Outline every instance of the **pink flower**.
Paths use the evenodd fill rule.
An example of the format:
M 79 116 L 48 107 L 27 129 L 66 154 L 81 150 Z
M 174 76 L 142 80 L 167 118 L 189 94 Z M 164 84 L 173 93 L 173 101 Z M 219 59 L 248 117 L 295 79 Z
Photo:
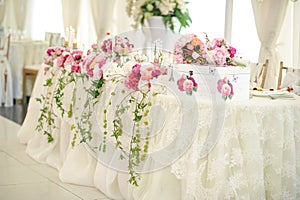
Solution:
M 48 48 L 48 50 L 46 52 L 48 56 L 50 56 L 54 53 L 54 49 L 52 48 Z
M 58 57 L 56 61 L 57 67 L 62 67 L 63 69 L 64 65 L 65 59 L 63 56 L 59 56 L 61 57 Z
M 146 69 L 141 71 L 141 80 L 149 81 L 153 78 L 152 73 L 153 67 L 147 67 Z
M 159 69 L 153 69 L 152 74 L 152 76 L 156 78 L 157 77 L 162 74 L 161 70 Z
M 218 80 L 217 87 L 218 90 L 221 94 L 222 87 L 226 82 L 227 78 L 225 76 L 224 79 L 222 79 Z
M 187 81 L 186 79 L 183 83 L 183 88 L 184 90 L 189 92 L 193 90 L 193 82 L 192 81 L 187 79 Z
M 103 76 L 103 70 L 101 68 L 98 72 L 98 76 L 101 77 Z
M 73 65 L 72 65 L 71 69 L 73 72 L 80 73 L 81 71 L 81 69 L 79 65 L 77 64 Z
M 86 72 L 89 77 L 93 77 L 94 73 L 93 75 L 93 70 L 89 68 L 88 69 L 87 67 Z
M 236 53 L 236 49 L 234 47 L 230 46 L 229 49 L 230 57 L 233 58 L 234 57 Z
M 224 65 L 226 62 L 227 52 L 226 48 L 222 47 L 218 47 L 214 49 L 214 56 L 213 56 L 215 61 L 217 65 Z
M 194 49 L 194 46 L 191 44 L 187 44 L 187 49 L 192 50 Z
M 45 68 L 44 66 L 44 70 L 46 73 L 49 69 L 49 67 L 47 65 Z
M 138 86 L 140 78 L 140 74 L 131 73 L 128 77 L 129 78 L 125 79 L 124 84 L 127 88 L 132 89 L 136 91 L 138 90 Z
M 132 72 L 136 74 L 139 74 L 140 72 L 141 65 L 139 64 L 135 64 L 132 68 Z
M 186 79 L 186 75 L 182 75 L 182 76 L 177 82 L 178 89 L 181 91 L 185 91 L 183 87 L 183 84 Z
M 92 49 L 97 50 L 98 46 L 98 44 L 93 44 L 91 45 Z
M 225 85 L 224 83 L 221 89 L 221 93 L 222 95 L 227 97 L 228 96 L 231 94 L 231 87 L 226 83 Z
M 187 78 L 193 82 L 193 87 L 197 88 L 198 86 L 198 85 L 193 77 L 191 77 Z

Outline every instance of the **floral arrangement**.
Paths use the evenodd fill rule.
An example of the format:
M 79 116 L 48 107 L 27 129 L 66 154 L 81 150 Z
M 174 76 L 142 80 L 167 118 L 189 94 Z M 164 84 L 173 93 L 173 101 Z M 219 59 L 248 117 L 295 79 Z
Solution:
M 124 81 L 124 84 L 126 88 L 135 90 L 135 91 L 139 90 L 138 86 L 139 86 L 140 81 L 146 81 L 148 84 L 148 89 L 152 88 L 151 87 L 150 79 L 151 80 L 161 75 L 166 75 L 167 73 L 167 68 L 165 68 L 161 67 L 159 63 L 148 63 L 141 65 L 140 63 L 136 63 L 138 64 L 133 65 L 130 73 L 126 78 Z
M 234 65 L 234 62 L 233 57 L 234 59 L 236 53 L 236 49 L 230 45 L 222 38 L 216 38 L 211 41 L 208 38 L 206 34 L 206 40 L 207 57 L 206 55 L 207 61 L 210 65 L 211 64 L 219 66 L 224 65 Z
M 206 41 L 204 42 L 198 38 L 195 34 L 185 34 L 176 42 L 174 50 L 174 62 L 180 64 L 198 64 L 203 65 L 226 66 L 233 66 L 238 65 L 242 66 L 243 64 L 236 61 L 235 58 L 236 53 L 236 49 L 230 45 L 222 38 L 217 38 L 210 41 L 206 34 Z
M 206 47 L 205 43 L 198 38 L 195 34 L 187 34 L 183 36 L 176 42 L 174 53 L 174 59 L 176 63 L 187 64 L 195 63 L 200 64 L 205 64 L 206 62 L 205 56 L 206 54 Z
M 196 92 L 198 87 L 198 85 L 195 80 L 191 75 L 189 76 L 188 76 L 184 74 L 183 74 L 177 82 L 178 89 L 181 91 L 185 91 L 187 95 L 192 95 L 192 92 Z
M 225 100 L 230 99 L 234 96 L 233 86 L 229 80 L 228 81 L 227 77 L 223 77 L 225 78 L 218 80 L 217 84 L 217 88 L 218 92 L 222 94 L 222 98 Z
M 192 21 L 191 19 L 186 5 L 188 1 L 182 0 L 127 0 L 127 9 L 126 9 L 128 16 L 133 18 L 134 24 L 134 28 L 138 28 L 139 24 L 144 25 L 146 20 L 153 16 L 161 16 L 166 27 L 169 27 L 173 32 L 175 27 L 174 24 L 174 17 L 178 20 L 180 24 L 179 33 L 182 27 L 188 27 Z

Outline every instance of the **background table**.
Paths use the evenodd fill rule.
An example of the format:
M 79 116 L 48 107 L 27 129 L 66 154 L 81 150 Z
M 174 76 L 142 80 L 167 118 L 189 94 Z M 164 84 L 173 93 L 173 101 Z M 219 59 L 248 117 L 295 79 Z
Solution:
M 22 85 L 23 83 L 23 69 L 25 65 L 35 65 L 40 64 L 40 66 L 43 62 L 43 58 L 48 46 L 48 43 L 44 41 L 22 40 L 18 40 L 20 41 L 12 41 L 10 47 L 9 58 L 9 62 L 11 67 L 13 82 L 13 98 L 16 99 L 22 99 L 23 97 Z M 26 87 L 29 88 L 33 88 L 31 87 Z M 30 91 L 27 92 L 30 94 Z M 32 82 L 31 85 L 32 87 Z
M 47 137 L 35 131 L 39 114 L 40 104 L 33 99 L 43 93 L 42 85 L 47 78 L 41 71 L 37 79 L 28 108 L 28 113 L 18 135 L 21 143 L 27 144 L 27 153 L 33 158 L 41 163 L 45 163 L 57 169 L 61 180 L 65 182 L 96 187 L 109 197 L 115 199 L 241 199 L 300 199 L 300 97 L 296 95 L 294 100 L 286 99 L 273 100 L 266 98 L 253 98 L 246 101 L 226 103 L 221 133 L 213 149 L 204 157 L 200 157 L 203 142 L 211 125 L 211 113 L 213 108 L 208 104 L 199 104 L 197 109 L 201 111 L 197 123 L 196 133 L 190 148 L 184 155 L 169 166 L 143 175 L 138 188 L 128 184 L 128 174 L 114 170 L 94 158 L 86 148 L 84 144 L 77 144 L 73 149 L 70 144 L 73 136 L 70 126 L 75 122 L 75 118 L 57 117 L 55 123 L 58 128 L 53 131 L 54 140 L 51 144 L 47 142 Z M 165 114 L 168 121 L 163 130 L 164 134 L 153 145 L 163 146 L 173 134 L 176 134 L 176 121 L 179 117 L 173 114 L 178 112 L 173 100 L 163 95 L 158 95 L 155 101 L 165 108 Z M 74 85 L 69 85 L 65 92 L 64 103 L 69 104 Z M 101 116 L 94 112 L 95 116 L 92 121 L 96 128 Z M 110 154 L 112 160 L 116 155 Z M 107 95 L 111 92 L 108 88 Z M 92 132 L 96 134 L 97 129 Z

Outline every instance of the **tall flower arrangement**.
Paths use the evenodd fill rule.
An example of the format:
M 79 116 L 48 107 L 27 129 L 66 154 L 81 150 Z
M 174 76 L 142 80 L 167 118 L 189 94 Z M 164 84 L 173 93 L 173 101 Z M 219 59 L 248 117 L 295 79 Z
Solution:
M 188 2 L 184 0 L 127 0 L 127 12 L 128 16 L 132 18 L 134 22 L 133 26 L 137 29 L 139 25 L 144 25 L 146 20 L 153 16 L 161 16 L 166 27 L 169 27 L 173 32 L 175 27 L 175 17 L 179 21 L 180 25 L 179 32 L 182 27 L 188 27 L 192 21 L 190 16 L 186 5 Z

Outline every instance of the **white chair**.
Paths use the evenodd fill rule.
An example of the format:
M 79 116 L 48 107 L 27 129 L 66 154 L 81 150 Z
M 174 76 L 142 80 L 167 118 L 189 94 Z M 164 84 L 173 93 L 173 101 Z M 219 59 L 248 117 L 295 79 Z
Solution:
M 283 61 L 280 62 L 279 77 L 278 75 L 277 89 L 289 88 L 287 89 L 290 90 L 294 90 L 295 93 L 299 95 L 300 95 L 300 69 L 286 66 L 284 65 Z M 285 74 L 284 72 L 285 69 Z
M 47 41 L 49 45 L 49 47 L 53 46 L 57 46 L 62 44 L 61 43 L 60 33 L 46 32 L 45 35 L 45 41 Z
M 13 84 L 11 70 L 10 65 L 8 61 L 9 56 L 10 40 L 11 35 L 7 35 L 1 34 L 0 37 L 0 105 L 1 107 L 3 103 L 5 107 L 9 107 L 13 106 Z

